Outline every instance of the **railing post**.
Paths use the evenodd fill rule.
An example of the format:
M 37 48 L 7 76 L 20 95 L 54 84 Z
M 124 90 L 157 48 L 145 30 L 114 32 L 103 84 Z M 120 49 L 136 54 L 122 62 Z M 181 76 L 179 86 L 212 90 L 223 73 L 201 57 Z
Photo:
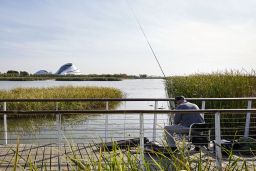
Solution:
M 168 124 L 170 125 L 174 124 L 172 123 L 174 119 L 174 115 L 172 112 L 170 115 L 169 113 L 168 121 L 169 119 Z M 175 110 L 175 102 L 174 101 L 170 101 L 170 107 L 169 105 L 170 108 L 168 109 Z
M 204 110 L 205 108 L 205 101 L 203 100 L 201 105 L 201 109 Z M 204 113 L 201 113 L 201 115 L 204 119 Z
M 156 134 L 157 120 L 157 113 L 154 113 L 153 129 L 153 141 L 156 141 Z M 158 106 L 158 101 L 155 101 L 154 110 L 157 110 Z
M 61 114 L 57 113 L 59 114 L 56 114 L 56 125 L 57 129 L 58 145 L 58 170 L 60 171 L 61 169 L 61 159 L 60 155 L 61 151 L 61 138 L 62 140 L 61 135 Z M 58 102 L 56 102 L 55 105 L 55 110 L 58 111 Z
M 140 113 L 140 120 L 139 118 L 140 124 L 140 166 L 141 170 L 145 170 L 144 167 L 144 163 L 143 165 L 144 161 L 143 163 L 144 157 L 144 118 L 143 113 Z
M 8 134 L 7 129 L 7 116 L 8 115 L 4 114 L 4 130 L 5 144 L 8 144 L 8 139 L 7 132 Z M 3 102 L 3 111 L 6 111 L 6 102 Z
M 221 137 L 220 122 L 220 112 L 216 112 L 215 115 L 215 144 L 216 160 L 216 166 L 219 171 L 223 170 L 222 169 L 222 160 L 221 145 Z
M 250 124 L 250 117 L 251 113 L 249 112 L 247 112 L 246 117 L 246 121 L 245 128 L 244 137 L 248 137 L 249 136 Z M 252 100 L 248 100 L 248 102 L 247 109 L 251 109 L 252 107 Z
M 106 112 L 105 117 L 105 142 L 109 141 L 108 140 L 108 123 L 109 117 L 108 119 L 108 115 Z M 109 103 L 110 102 L 106 101 L 106 110 L 109 110 Z

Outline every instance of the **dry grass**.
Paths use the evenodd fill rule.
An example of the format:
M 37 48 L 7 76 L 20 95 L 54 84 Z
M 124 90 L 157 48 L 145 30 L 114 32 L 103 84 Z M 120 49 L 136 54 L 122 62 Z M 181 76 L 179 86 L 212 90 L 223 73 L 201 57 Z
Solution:
M 16 88 L 9 91 L 5 90 L 0 91 L 0 98 L 3 99 L 7 98 L 14 99 L 25 98 L 30 99 L 37 98 L 35 99 L 54 98 L 121 98 L 123 95 L 121 91 L 117 89 L 113 88 L 95 87 L 78 87 L 68 86 L 66 87 L 62 87 L 40 88 Z M 15 103 L 8 103 L 7 110 L 54 110 L 56 105 L 52 102 L 17 102 Z M 94 109 L 101 109 L 105 108 L 105 102 L 59 102 L 59 110 L 71 110 Z M 112 102 L 108 104 L 110 108 L 114 108 L 119 103 L 115 102 Z

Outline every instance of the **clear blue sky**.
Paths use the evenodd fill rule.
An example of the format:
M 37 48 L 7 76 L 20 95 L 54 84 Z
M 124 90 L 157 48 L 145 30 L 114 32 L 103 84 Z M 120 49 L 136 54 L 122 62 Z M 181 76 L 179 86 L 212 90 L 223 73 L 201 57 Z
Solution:
M 119 73 L 136 74 L 161 75 L 161 72 L 125 0 L 0 0 L 0 72 L 5 72 L 10 69 L 23 70 L 33 73 L 40 69 L 45 69 L 55 73 L 61 65 L 68 62 L 72 62 L 85 74 Z M 256 68 L 256 0 L 250 0 L 168 0 L 129 0 L 130 4 L 136 13 L 156 53 L 166 75 L 180 75 L 198 72 L 209 72 L 228 69 L 250 70 Z

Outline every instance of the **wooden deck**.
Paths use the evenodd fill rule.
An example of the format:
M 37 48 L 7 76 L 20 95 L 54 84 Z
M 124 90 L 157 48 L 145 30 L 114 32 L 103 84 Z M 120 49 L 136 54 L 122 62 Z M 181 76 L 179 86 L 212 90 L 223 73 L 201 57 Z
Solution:
M 63 144 L 59 150 L 58 144 L 33 145 L 35 144 L 20 144 L 18 149 L 18 153 L 16 153 L 16 145 L 0 145 L 0 170 L 3 171 L 13 170 L 15 165 L 15 161 L 18 161 L 16 167 L 17 165 L 18 170 L 22 170 L 35 167 L 38 170 L 58 170 L 60 167 L 60 170 L 77 170 L 80 164 L 89 168 L 85 170 L 97 170 L 98 163 L 100 160 L 102 164 L 107 164 L 109 161 L 109 156 L 114 154 L 112 152 L 106 151 L 101 154 L 99 150 L 96 146 L 80 143 L 78 144 Z M 116 152 L 119 158 L 122 153 L 124 162 L 128 161 L 127 160 L 129 154 L 139 166 L 139 155 L 136 150 L 128 152 L 125 150 Z M 157 161 L 165 168 L 171 167 L 171 163 L 170 160 L 159 160 L 159 158 L 153 155 L 149 155 L 145 152 L 145 160 L 149 161 L 152 160 L 152 157 Z M 206 160 L 211 160 L 214 168 L 215 159 L 214 155 L 210 157 L 209 153 L 202 154 L 208 159 Z M 251 161 L 250 164 L 253 168 L 256 164 L 256 156 L 245 159 Z M 228 159 L 223 159 L 223 167 L 228 163 Z M 158 170 L 153 163 L 150 170 Z M 194 155 L 194 156 L 199 155 L 199 153 L 195 153 L 191 152 L 191 156 Z M 16 154 L 18 154 L 18 160 L 16 160 Z M 58 164 L 61 163 L 61 165 Z
M 100 158 L 100 153 L 99 149 L 95 146 L 80 143 L 71 145 L 65 144 L 60 148 L 55 144 L 38 145 L 28 144 L 21 144 L 19 145 L 17 165 L 18 170 L 24 170 L 34 167 L 38 170 L 58 170 L 60 167 L 60 170 L 78 170 L 79 165 L 83 164 L 85 167 L 87 162 L 88 169 L 85 170 L 97 170 L 98 162 L 101 161 L 102 165 L 106 164 L 109 165 L 109 158 L 112 154 L 113 157 L 113 152 L 107 151 L 102 152 Z M 15 164 L 16 150 L 17 146 L 16 145 L 0 145 L 0 171 L 4 170 L 6 171 L 13 170 Z M 140 160 L 139 162 L 140 155 L 136 149 L 134 148 L 128 152 L 127 150 L 119 150 L 114 153 L 118 155 L 117 157 L 120 158 L 121 154 L 123 155 L 123 159 L 124 163 L 127 162 L 128 155 L 137 165 L 139 168 Z M 145 153 L 145 159 L 148 161 L 152 160 L 152 156 Z M 151 170 L 158 170 L 154 164 L 150 165 Z M 164 167 L 168 167 L 168 162 L 161 160 L 162 165 L 167 165 Z M 154 160 L 158 160 L 155 156 Z M 78 159 L 77 162 L 73 159 Z M 61 163 L 61 165 L 58 164 Z
M 57 144 L 36 145 L 30 144 L 20 144 L 18 149 L 18 160 L 16 160 L 16 151 L 17 145 L 0 145 L 0 170 L 13 170 L 15 165 L 15 161 L 17 161 L 17 168 L 26 169 L 33 167 L 37 168 L 37 170 L 57 170 L 61 168 L 60 170 L 77 170 L 77 167 L 82 164 L 86 167 L 86 162 L 88 167 L 93 170 L 97 170 L 95 165 L 91 165 L 88 163 L 93 163 L 97 162 L 101 160 L 103 164 L 106 163 L 109 156 L 112 152 L 106 152 L 102 153 L 102 157 L 100 160 L 99 155 L 100 157 L 99 149 L 95 146 L 80 143 L 78 144 L 74 144 L 70 145 L 66 144 L 62 145 L 60 150 Z M 132 154 L 133 159 L 137 160 L 139 165 L 139 154 Z M 122 154 L 126 155 L 124 150 Z M 61 165 L 58 164 L 61 163 Z

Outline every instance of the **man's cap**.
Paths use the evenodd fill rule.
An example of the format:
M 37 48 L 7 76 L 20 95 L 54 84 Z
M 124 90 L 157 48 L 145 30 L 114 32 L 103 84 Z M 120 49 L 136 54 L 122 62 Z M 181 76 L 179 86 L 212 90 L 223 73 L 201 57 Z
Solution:
M 175 99 L 175 101 L 184 100 L 185 100 L 185 97 L 183 96 L 176 96 Z

